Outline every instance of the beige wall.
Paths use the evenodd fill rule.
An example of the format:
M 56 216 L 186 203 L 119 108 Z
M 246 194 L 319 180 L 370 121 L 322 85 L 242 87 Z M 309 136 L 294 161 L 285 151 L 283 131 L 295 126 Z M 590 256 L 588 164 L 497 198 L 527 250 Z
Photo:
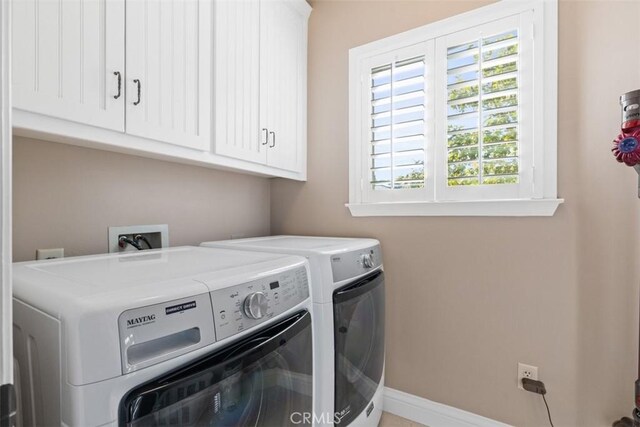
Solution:
M 307 184 L 277 179 L 271 186 L 271 232 L 322 235 L 373 236 L 382 241 L 387 275 L 387 384 L 395 388 L 519 426 L 547 426 L 546 412 L 539 396 L 516 390 L 516 369 L 518 360 L 538 366 L 549 391 L 548 398 L 557 426 L 604 426 L 630 412 L 633 402 L 638 320 L 639 244 L 640 201 L 636 200 L 635 172 L 615 163 L 608 150 L 619 125 L 618 95 L 640 86 L 640 59 L 625 53 L 637 51 L 640 2 L 606 1 L 563 1 L 560 6 L 559 192 L 566 200 L 553 218 L 352 218 L 343 204 L 348 201 L 348 48 L 480 6 L 482 2 L 444 1 L 314 1 L 310 24 L 309 67 L 309 178 Z
M 480 6 L 484 2 L 414 1 L 315 1 L 310 23 L 309 70 L 309 179 L 307 184 L 278 179 L 269 186 L 267 179 L 21 138 L 14 142 L 14 260 L 33 259 L 37 248 L 64 247 L 68 256 L 105 252 L 107 226 L 146 223 L 169 223 L 172 246 L 241 235 L 288 233 L 377 237 L 382 241 L 388 280 L 388 335 L 387 384 L 394 388 L 520 426 L 546 425 L 544 406 L 537 396 L 516 390 L 515 372 L 518 360 L 539 366 L 557 426 L 604 426 L 631 410 L 636 365 L 639 267 L 632 261 L 640 257 L 640 202 L 635 197 L 635 174 L 611 160 L 608 141 L 614 136 L 619 122 L 618 94 L 640 86 L 640 60 L 625 53 L 637 50 L 640 1 L 563 1 L 560 8 L 559 193 L 567 200 L 553 218 L 352 218 L 344 206 L 348 197 L 347 174 L 347 51 L 351 47 Z
M 206 240 L 229 238 L 232 234 L 250 236 L 268 234 L 270 229 L 269 184 L 268 179 L 232 173 L 59 144 L 16 137 L 14 141 L 14 208 L 13 223 L 14 259 L 18 261 L 34 259 L 36 248 L 64 247 L 67 256 L 102 253 L 107 251 L 107 228 L 114 225 L 168 224 L 171 246 L 196 244 Z

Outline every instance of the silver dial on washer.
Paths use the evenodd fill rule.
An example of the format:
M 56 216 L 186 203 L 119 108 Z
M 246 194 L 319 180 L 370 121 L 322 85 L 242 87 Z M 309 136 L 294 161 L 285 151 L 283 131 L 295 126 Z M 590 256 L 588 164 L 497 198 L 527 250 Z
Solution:
M 263 317 L 267 314 L 268 304 L 266 296 L 263 292 L 256 292 L 247 296 L 244 301 L 244 311 L 247 316 L 254 319 L 259 319 Z
M 363 254 L 361 258 L 363 266 L 366 268 L 372 268 L 374 265 L 373 255 L 371 254 Z

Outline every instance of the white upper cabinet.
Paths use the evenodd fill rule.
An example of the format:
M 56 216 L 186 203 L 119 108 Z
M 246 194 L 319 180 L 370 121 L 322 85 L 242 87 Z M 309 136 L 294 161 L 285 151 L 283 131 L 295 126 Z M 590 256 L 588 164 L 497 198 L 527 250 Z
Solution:
M 21 0 L 11 2 L 12 22 L 13 105 L 17 108 L 50 116 L 120 131 L 124 131 L 124 88 L 125 0 L 65 1 L 43 0 Z
M 267 165 L 283 169 L 300 171 L 303 166 L 306 140 L 306 24 L 308 15 L 302 14 L 292 1 L 267 1 L 262 2 L 261 15 L 261 45 L 260 58 L 261 80 L 260 105 L 261 127 L 267 129 L 269 137 L 268 144 Z
M 126 0 L 126 130 L 128 134 L 203 150 L 210 150 L 211 115 L 211 2 L 207 0 L 158 1 L 154 0 Z
M 13 88 L 14 100 L 13 131 L 19 135 L 205 166 L 248 171 L 256 174 L 306 180 L 306 92 L 307 24 L 311 8 L 305 0 L 13 0 Z
M 306 71 L 307 21 L 311 9 L 304 0 L 242 0 L 216 2 L 214 31 L 215 49 L 215 76 L 214 91 L 216 102 L 214 125 L 215 129 L 215 153 L 263 164 L 271 167 L 304 174 L 306 163 Z
M 260 31 L 261 25 L 260 18 L 261 0 L 242 0 L 230 1 L 224 0 L 214 2 L 214 81 L 215 117 L 213 126 L 215 134 L 215 152 L 219 154 L 258 163 L 266 163 L 267 148 L 266 141 L 268 131 L 260 129 L 260 113 L 259 109 L 260 89 Z

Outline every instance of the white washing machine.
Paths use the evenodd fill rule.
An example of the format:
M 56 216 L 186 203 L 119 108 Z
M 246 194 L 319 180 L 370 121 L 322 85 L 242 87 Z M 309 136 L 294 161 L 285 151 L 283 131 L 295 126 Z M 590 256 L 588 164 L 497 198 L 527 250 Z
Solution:
M 133 253 L 104 255 L 14 264 L 14 342 L 19 376 L 23 425 L 110 426 L 225 426 L 248 425 L 278 426 L 292 424 L 292 415 L 313 411 L 312 342 L 308 262 L 302 257 L 202 248 L 183 247 Z
M 380 244 L 374 239 L 333 238 L 292 236 L 274 236 L 268 237 L 203 243 L 203 246 L 275 253 L 284 253 L 304 256 L 310 260 L 315 339 L 316 405 L 315 420 L 321 424 L 377 426 L 382 412 L 384 377 L 384 314 L 385 310 L 384 277 Z

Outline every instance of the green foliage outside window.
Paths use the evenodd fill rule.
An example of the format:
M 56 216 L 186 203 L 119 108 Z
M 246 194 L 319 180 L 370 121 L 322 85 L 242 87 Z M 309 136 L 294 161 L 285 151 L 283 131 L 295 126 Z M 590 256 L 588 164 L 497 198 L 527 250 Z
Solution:
M 513 94 L 514 95 L 502 96 L 483 100 L 483 109 L 488 110 L 512 106 L 516 106 L 518 102 L 517 99 L 517 95 Z
M 473 145 L 478 145 L 478 132 L 472 132 L 470 133 L 462 133 L 450 135 L 448 139 L 448 147 L 452 148 Z
M 487 130 L 483 131 L 483 143 L 488 144 L 502 142 L 513 141 L 517 140 L 517 128 L 513 127 L 511 128 L 505 128 L 493 130 Z
M 484 129 L 483 134 L 483 144 L 492 144 L 483 146 L 482 160 L 483 184 L 518 183 L 518 166 L 517 127 L 495 129 Z M 478 147 L 479 137 L 478 132 L 458 132 L 464 128 L 460 125 L 447 127 L 450 134 L 448 138 L 448 184 L 452 186 L 479 185 Z M 485 40 L 483 57 L 485 61 L 517 54 L 518 44 L 491 50 L 491 44 L 515 37 L 514 32 L 490 39 L 490 44 Z M 517 94 L 509 94 L 482 100 L 482 110 L 485 111 L 518 105 Z M 506 79 L 496 80 L 482 85 L 483 94 L 493 94 L 517 88 L 517 78 L 511 77 Z M 516 124 L 518 119 L 516 111 L 487 115 L 482 124 L 487 127 L 512 124 Z M 456 101 L 479 96 L 479 84 L 472 85 L 448 90 L 448 101 Z M 483 79 L 517 71 L 517 60 L 489 67 L 481 70 Z M 403 188 L 422 188 L 424 183 L 402 183 L 402 181 L 424 181 L 424 169 L 412 171 L 406 175 L 398 177 L 395 181 Z M 472 100 L 449 106 L 451 115 L 478 112 L 478 100 Z M 470 44 L 464 49 L 472 49 L 478 45 Z M 475 63 L 478 63 L 479 55 L 473 57 Z M 463 80 L 459 75 L 458 83 Z M 456 48 L 459 52 L 465 50 Z
M 474 160 L 478 158 L 478 146 L 473 147 L 454 149 L 449 151 L 448 156 L 448 161 L 449 163 L 465 161 Z
M 517 143 L 507 143 L 503 144 L 491 145 L 483 147 L 483 159 L 500 159 L 508 157 L 517 157 Z
M 482 87 L 484 94 L 488 94 L 502 91 L 517 88 L 517 79 L 514 77 L 507 79 L 499 80 L 483 84 Z

